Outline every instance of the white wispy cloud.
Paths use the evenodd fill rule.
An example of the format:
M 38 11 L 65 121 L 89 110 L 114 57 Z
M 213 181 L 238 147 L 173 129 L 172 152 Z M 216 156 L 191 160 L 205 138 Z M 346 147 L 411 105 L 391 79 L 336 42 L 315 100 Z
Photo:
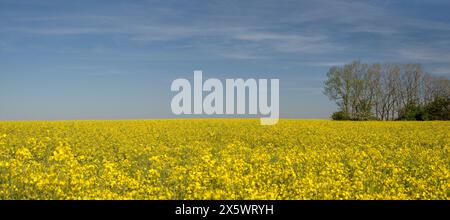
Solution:
M 426 48 L 404 48 L 400 49 L 399 54 L 406 60 L 410 60 L 418 62 L 433 62 L 437 63 L 442 62 L 446 63 L 450 61 L 450 51 L 446 50 L 442 50 L 441 48 L 428 48 L 424 47 Z
M 52 28 L 44 27 L 39 28 L 25 27 L 19 27 L 17 28 L 8 28 L 5 30 L 12 31 L 16 31 L 29 33 L 33 34 L 52 35 L 70 35 L 93 34 L 99 34 L 120 33 L 127 33 L 123 30 L 116 28 L 94 27 L 50 27 Z
M 441 75 L 443 75 L 450 76 L 450 66 L 440 66 L 442 67 L 438 67 L 432 68 L 430 72 L 434 74 Z
M 275 50 L 283 52 L 301 52 L 318 53 L 325 51 L 343 49 L 343 46 L 332 43 L 330 39 L 326 36 L 317 34 L 313 35 L 289 34 L 276 33 L 264 32 L 246 32 L 242 33 L 238 33 L 235 37 L 240 40 L 259 42 L 265 44 L 269 45 Z
M 237 59 L 241 60 L 241 59 L 245 60 L 258 59 L 267 59 L 267 57 L 256 54 L 250 53 L 252 52 L 238 51 L 230 51 L 228 52 L 218 52 L 219 55 L 226 58 Z
M 450 32 L 450 24 L 445 22 L 403 16 L 389 9 L 389 2 L 384 3 L 344 1 L 319 0 L 302 2 L 302 7 L 294 7 L 299 3 L 289 2 L 284 6 L 280 6 L 283 10 L 291 12 L 284 14 L 268 14 L 267 9 L 274 6 L 264 1 L 257 7 L 251 10 L 252 14 L 239 14 L 239 19 L 235 19 L 231 14 L 222 13 L 217 15 L 209 13 L 202 14 L 193 22 L 189 17 L 183 18 L 187 14 L 176 8 L 151 7 L 147 8 L 148 12 L 133 3 L 129 3 L 124 10 L 128 13 L 121 13 L 114 11 L 107 13 L 92 14 L 88 13 L 56 15 L 13 16 L 8 18 L 18 24 L 4 25 L 0 32 L 17 32 L 40 35 L 53 35 L 63 37 L 69 35 L 109 35 L 120 36 L 133 42 L 141 43 L 183 41 L 179 47 L 197 49 L 213 52 L 219 56 L 235 59 L 261 59 L 270 57 L 270 54 L 284 53 L 305 54 L 317 54 L 326 53 L 331 54 L 344 51 L 364 50 L 371 54 L 370 37 L 362 41 L 363 48 L 351 37 L 357 32 L 379 35 L 383 38 L 386 48 L 374 48 L 378 49 L 385 49 L 385 53 L 395 52 L 400 58 L 417 60 L 446 62 L 449 57 L 441 47 L 421 48 L 410 48 L 408 41 L 415 37 L 406 34 L 411 30 L 415 32 L 431 30 Z M 168 22 L 166 18 L 174 19 L 180 22 Z M 326 61 L 315 65 L 327 66 Z M 264 16 L 273 16 L 268 19 Z M 222 3 L 227 7 L 228 3 Z

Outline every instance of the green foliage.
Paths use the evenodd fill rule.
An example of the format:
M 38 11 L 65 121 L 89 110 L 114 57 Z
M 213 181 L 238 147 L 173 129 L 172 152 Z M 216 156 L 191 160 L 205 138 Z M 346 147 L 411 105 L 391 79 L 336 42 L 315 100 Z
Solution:
M 334 120 L 351 120 L 350 116 L 346 113 L 342 111 L 337 111 L 339 112 L 334 112 L 331 117 Z
M 450 97 L 445 98 L 439 97 L 429 103 L 425 106 L 425 110 L 428 114 L 429 120 L 450 120 Z
M 428 114 L 422 106 L 412 102 L 413 103 L 409 103 L 399 112 L 399 116 L 398 118 L 399 120 L 403 120 L 414 121 L 414 120 L 421 121 L 429 120 L 429 118 Z
M 373 120 L 377 118 L 375 117 L 374 117 L 372 112 L 371 111 L 371 107 L 369 102 L 365 101 L 360 101 L 356 108 L 356 112 L 352 118 L 352 120 L 362 121 Z
M 450 120 L 450 98 L 436 97 L 433 101 L 423 106 L 413 103 L 407 105 L 401 111 L 398 120 L 415 120 L 419 121 L 432 120 Z

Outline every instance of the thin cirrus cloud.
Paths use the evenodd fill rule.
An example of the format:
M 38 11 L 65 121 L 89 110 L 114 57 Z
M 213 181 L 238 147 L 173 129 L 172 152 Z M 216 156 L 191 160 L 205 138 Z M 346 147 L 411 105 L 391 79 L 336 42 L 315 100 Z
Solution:
M 252 59 L 265 58 L 272 51 L 278 53 L 307 53 L 336 52 L 361 47 L 355 43 L 348 40 L 337 39 L 356 33 L 369 33 L 382 38 L 393 36 L 397 40 L 387 43 L 386 49 L 394 51 L 398 56 L 406 60 L 415 56 L 424 56 L 423 61 L 443 61 L 442 56 L 433 56 L 429 53 L 444 53 L 441 47 L 429 48 L 420 55 L 417 50 L 410 53 L 404 52 L 411 49 L 397 48 L 396 42 L 412 40 L 421 40 L 405 34 L 410 32 L 429 31 L 450 32 L 450 27 L 448 23 L 417 18 L 403 17 L 388 9 L 368 3 L 360 2 L 336 1 L 317 1 L 307 3 L 305 9 L 300 11 L 298 17 L 291 14 L 281 17 L 278 21 L 265 24 L 256 22 L 243 16 L 242 24 L 234 22 L 229 15 L 221 15 L 224 19 L 221 26 L 217 27 L 207 20 L 199 22 L 191 22 L 187 21 L 183 24 L 166 23 L 160 19 L 154 19 L 160 14 L 165 15 L 169 13 L 176 17 L 182 15 L 175 9 L 167 10 L 159 9 L 155 10 L 156 15 L 149 16 L 143 15 L 127 15 L 117 16 L 113 14 L 97 15 L 75 15 L 14 17 L 9 19 L 20 21 L 21 25 L 1 28 L 5 31 L 42 35 L 120 35 L 137 42 L 172 41 L 189 39 L 204 40 L 200 43 L 184 41 L 185 44 L 191 44 L 201 49 L 212 52 L 225 57 L 239 59 Z M 225 41 L 233 41 L 237 44 L 248 44 L 249 50 L 245 51 L 228 50 L 226 45 L 219 52 L 217 48 Z M 255 48 L 264 49 L 267 54 L 253 54 Z M 27 21 L 32 22 L 38 22 L 43 25 L 26 26 Z M 64 22 L 76 23 L 81 25 L 67 26 Z M 262 15 L 254 14 L 250 17 L 257 17 Z M 205 14 L 205 17 L 214 15 Z M 327 7 L 322 7 L 326 3 Z
M 445 75 L 450 76 L 450 66 L 443 66 L 445 67 L 441 67 L 433 68 L 432 71 L 434 74 Z
M 39 28 L 22 27 L 20 28 L 10 28 L 5 30 L 12 31 L 22 32 L 34 34 L 49 35 L 71 35 L 92 34 L 99 34 L 120 33 L 126 33 L 122 30 L 115 28 L 93 27 L 67 27 L 45 28 L 47 27 Z
M 141 42 L 162 41 L 170 41 L 188 38 L 201 38 L 199 37 L 231 40 L 245 42 L 257 43 L 269 49 L 279 52 L 295 52 L 318 53 L 329 50 L 345 49 L 343 45 L 338 45 L 330 41 L 326 35 L 319 35 L 303 36 L 300 34 L 287 34 L 255 31 L 244 28 L 232 27 L 228 28 L 224 27 L 219 28 L 201 27 L 162 26 L 128 25 L 123 25 L 125 26 L 107 27 L 102 26 L 96 27 L 32 27 L 34 28 L 26 27 L 10 28 L 7 30 L 32 34 L 49 35 L 75 35 L 98 34 L 117 34 L 129 36 L 130 40 Z M 229 55 L 228 57 L 248 59 L 254 59 L 262 56 L 241 53 L 241 55 Z
M 405 58 L 412 61 L 419 62 L 430 62 L 435 63 L 435 62 L 439 63 L 439 62 L 443 63 L 448 62 L 450 61 L 450 51 L 446 50 L 441 50 L 437 49 L 437 45 L 433 48 L 421 46 L 415 46 L 417 47 L 405 48 L 400 50 L 400 54 Z

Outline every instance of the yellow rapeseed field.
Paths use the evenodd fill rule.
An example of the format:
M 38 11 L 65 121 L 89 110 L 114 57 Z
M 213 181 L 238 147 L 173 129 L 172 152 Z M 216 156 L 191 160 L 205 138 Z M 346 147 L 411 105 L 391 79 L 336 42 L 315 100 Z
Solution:
M 0 122 L 0 199 L 7 199 L 450 199 L 450 122 L 341 122 L 322 120 L 281 120 L 276 126 L 261 126 L 257 119 L 186 119 L 179 120 L 72 121 L 37 122 Z

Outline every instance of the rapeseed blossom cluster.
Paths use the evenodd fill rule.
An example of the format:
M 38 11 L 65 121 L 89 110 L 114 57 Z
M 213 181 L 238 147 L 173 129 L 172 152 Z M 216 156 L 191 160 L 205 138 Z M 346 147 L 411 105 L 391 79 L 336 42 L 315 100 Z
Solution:
M 256 119 L 187 119 L 181 120 L 72 121 L 36 122 L 0 122 L 0 199 L 450 199 L 450 122 L 341 122 L 322 120 L 282 120 L 275 126 L 261 126 Z

